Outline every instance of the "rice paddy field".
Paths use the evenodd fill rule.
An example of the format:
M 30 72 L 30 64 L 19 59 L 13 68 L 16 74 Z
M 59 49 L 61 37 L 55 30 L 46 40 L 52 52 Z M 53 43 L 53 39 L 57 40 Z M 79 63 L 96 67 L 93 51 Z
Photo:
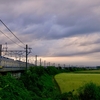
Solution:
M 77 73 L 63 73 L 55 75 L 55 79 L 57 82 L 60 88 L 61 92 L 62 93 L 71 91 L 75 91 L 80 87 L 87 83 L 92 82 L 98 85 L 100 85 L 100 70 L 98 71 L 99 70 L 95 71 L 97 70 L 92 71 L 94 70 L 90 71 L 82 71 L 82 74 L 81 72 Z

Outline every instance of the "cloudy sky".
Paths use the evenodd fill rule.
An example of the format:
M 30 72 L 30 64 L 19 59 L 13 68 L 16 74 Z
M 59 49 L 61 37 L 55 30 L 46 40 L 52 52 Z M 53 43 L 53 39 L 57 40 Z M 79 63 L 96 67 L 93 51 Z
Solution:
M 38 55 L 39 57 L 42 57 L 43 60 L 46 60 L 48 63 L 49 61 L 53 63 L 67 64 L 66 65 L 91 65 L 91 66 L 100 65 L 100 0 L 0 0 L 0 18 L 12 31 L 20 40 L 23 41 L 24 44 L 21 43 L 4 27 L 3 24 L 0 22 L 0 31 L 2 31 L 3 33 L 0 32 L 0 43 L 4 45 L 6 41 L 8 44 L 9 49 L 22 49 L 19 45 L 26 46 L 24 44 L 28 44 L 28 46 L 32 48 L 32 53 L 30 54 L 32 56 Z M 12 39 L 10 40 L 3 34 L 4 33 Z M 15 43 L 11 41 L 11 40 L 15 41 Z M 18 45 L 14 44 L 17 43 Z

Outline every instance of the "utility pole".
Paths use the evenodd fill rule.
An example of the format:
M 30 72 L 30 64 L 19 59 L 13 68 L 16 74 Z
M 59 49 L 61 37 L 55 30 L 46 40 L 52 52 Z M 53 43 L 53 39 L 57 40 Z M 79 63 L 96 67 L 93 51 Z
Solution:
M 8 50 L 7 43 L 5 43 L 6 45 L 7 46 L 3 47 L 2 52 L 3 52 L 3 56 L 7 56 L 16 57 L 16 61 L 18 57 L 20 61 L 22 55 L 27 51 L 25 50 Z M 25 47 L 25 49 L 26 49 L 26 48 Z
M 65 68 L 65 63 L 64 66 Z
M 0 56 L 2 56 L 2 44 L 0 44 Z
M 54 68 L 55 67 L 55 63 L 53 63 Z
M 26 43 L 26 71 L 27 69 L 27 63 L 28 55 L 28 51 L 27 48 L 28 50 L 28 45 Z
M 6 46 L 7 47 L 3 48 L 2 52 L 6 55 L 17 56 L 15 57 L 19 56 L 19 61 L 21 59 L 21 55 L 24 53 L 26 53 L 26 71 L 27 69 L 28 65 L 27 67 L 28 60 L 27 62 L 28 58 L 28 54 L 31 53 L 31 48 L 28 48 L 28 47 L 27 43 L 26 46 L 25 50 L 8 50 L 7 44 L 6 42 Z M 1 45 L 0 47 L 2 47 Z
M 2 56 L 2 44 L 0 44 L 0 56 Z M 0 66 L 1 64 L 1 57 L 0 59 Z
M 44 67 L 46 67 L 46 61 L 44 59 Z
M 26 71 L 27 69 L 28 65 L 27 67 L 28 58 L 28 54 L 31 53 L 31 48 L 29 48 L 28 47 L 27 43 L 26 45 L 26 49 L 25 47 L 26 51 Z M 29 51 L 27 50 L 29 49 Z
M 41 65 L 41 57 L 40 59 L 40 67 Z
M 48 62 L 47 65 L 48 66 L 50 67 L 50 62 Z
M 60 67 L 60 64 L 58 64 L 58 67 Z
M 37 54 L 35 57 L 35 64 L 37 67 Z

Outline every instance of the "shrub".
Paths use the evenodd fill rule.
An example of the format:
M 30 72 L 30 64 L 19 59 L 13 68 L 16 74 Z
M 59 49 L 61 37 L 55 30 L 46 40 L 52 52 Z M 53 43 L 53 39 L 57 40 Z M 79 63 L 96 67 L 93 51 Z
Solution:
M 14 79 L 16 78 L 11 77 L 11 75 L 9 74 L 5 76 L 0 76 L 0 100 L 32 100 L 30 94 L 29 90 L 28 92 L 27 90 L 24 86 L 24 85 L 21 81 Z
M 80 100 L 100 100 L 100 86 L 98 86 L 95 84 L 91 82 L 86 84 L 82 87 L 80 87 L 78 91 L 79 95 L 78 95 Z

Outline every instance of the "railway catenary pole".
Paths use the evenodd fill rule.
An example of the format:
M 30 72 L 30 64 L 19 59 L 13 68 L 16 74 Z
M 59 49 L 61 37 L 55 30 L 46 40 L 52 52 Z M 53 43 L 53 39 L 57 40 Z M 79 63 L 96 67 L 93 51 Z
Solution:
M 48 66 L 50 66 L 50 62 L 49 61 Z
M 42 66 L 41 57 L 40 59 L 40 66 Z
M 46 61 L 44 59 L 44 67 L 46 67 Z
M 35 57 L 35 64 L 37 67 L 37 54 Z
M 31 49 L 33 48 L 28 48 L 28 45 L 26 43 L 26 49 L 25 47 L 26 51 L 26 71 L 28 66 L 27 64 L 28 60 L 28 54 L 31 53 Z
M 0 56 L 2 56 L 2 44 L 0 44 Z
M 2 56 L 2 44 L 0 44 L 0 56 Z M 0 66 L 1 64 L 1 57 L 0 59 Z
M 26 49 L 25 47 L 26 51 L 26 71 L 27 69 L 27 63 L 28 56 L 28 52 L 27 48 L 28 50 L 28 45 L 26 43 Z

